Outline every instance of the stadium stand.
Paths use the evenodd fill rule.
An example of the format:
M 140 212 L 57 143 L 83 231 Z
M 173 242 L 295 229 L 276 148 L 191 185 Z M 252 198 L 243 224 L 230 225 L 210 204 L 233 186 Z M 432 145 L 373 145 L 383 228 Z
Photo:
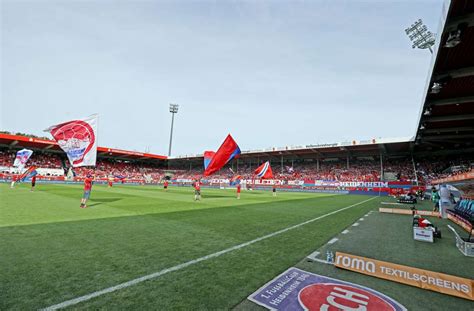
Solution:
M 350 159 L 350 164 L 345 160 L 330 157 L 331 161 L 321 161 L 321 163 L 298 161 L 282 166 L 279 162 L 274 162 L 274 179 L 286 181 L 305 180 L 318 180 L 348 182 L 354 181 L 365 182 L 374 182 L 384 180 L 429 184 L 431 180 L 453 176 L 469 171 L 474 167 L 474 162 L 464 157 L 449 157 L 451 158 L 438 159 L 426 158 L 416 162 L 414 167 L 412 162 L 406 158 L 400 158 L 386 159 L 380 168 L 379 159 Z M 164 163 L 146 162 L 123 158 L 110 158 L 100 157 L 94 170 L 97 178 L 106 178 L 110 177 L 143 181 L 148 177 L 150 182 L 160 182 L 165 176 Z M 67 174 L 69 167 L 65 155 L 46 151 L 34 152 L 28 164 L 47 169 L 62 169 Z M 191 179 L 201 177 L 203 172 L 202 164 L 196 163 L 187 168 L 177 162 L 170 165 L 170 170 L 173 174 L 173 179 Z M 232 171 L 239 174 L 245 179 L 250 179 L 254 178 L 253 172 L 257 164 L 243 162 L 239 167 L 232 170 L 228 167 L 213 175 L 213 179 L 226 179 L 232 176 Z M 2 173 L 7 176 L 14 173 L 10 168 L 15 158 L 16 150 L 2 149 L 0 153 L 0 165 Z M 72 169 L 75 177 L 84 178 L 92 168 L 82 167 Z

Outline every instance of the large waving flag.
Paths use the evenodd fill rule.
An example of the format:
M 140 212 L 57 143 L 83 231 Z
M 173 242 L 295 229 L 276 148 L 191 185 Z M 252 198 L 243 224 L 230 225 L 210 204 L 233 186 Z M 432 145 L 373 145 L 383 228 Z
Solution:
M 273 178 L 273 175 L 269 160 L 261 165 L 255 170 L 254 174 L 257 175 L 258 178 L 263 179 L 268 179 Z
M 31 166 L 24 172 L 19 176 L 18 181 L 25 181 L 27 179 L 37 175 L 39 173 L 36 170 L 36 166 Z
M 33 151 L 28 149 L 21 149 L 23 150 L 19 150 L 16 155 L 13 166 L 15 167 L 19 167 L 21 170 L 25 166 L 28 160 L 31 156 L 33 153 Z
M 61 148 L 65 151 L 70 162 L 73 167 L 88 166 L 96 166 L 97 148 L 97 133 L 98 115 L 93 115 L 85 119 L 70 121 L 49 127 L 45 131 L 50 133 L 57 142 Z
M 219 170 L 227 163 L 234 158 L 237 158 L 241 154 L 241 150 L 235 141 L 230 134 L 229 134 L 224 141 L 212 158 L 212 159 L 205 170 L 204 176 L 208 176 L 214 173 Z
M 236 185 L 241 183 L 242 176 L 240 175 L 235 175 L 237 176 L 233 176 L 230 180 L 230 182 L 229 182 L 231 186 Z
M 215 154 L 215 152 L 213 151 L 205 151 L 204 154 L 204 169 L 208 169 L 207 168 L 210 163 L 212 159 Z

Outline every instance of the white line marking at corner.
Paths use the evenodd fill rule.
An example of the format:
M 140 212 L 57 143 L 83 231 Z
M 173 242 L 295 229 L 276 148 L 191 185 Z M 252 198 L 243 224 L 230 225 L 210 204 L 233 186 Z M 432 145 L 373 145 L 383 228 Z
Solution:
M 307 258 L 312 260 L 316 260 L 317 259 L 316 257 L 321 253 L 318 251 L 316 251 L 307 256 Z
M 327 261 L 322 259 L 314 258 L 313 260 L 317 262 L 319 262 L 325 264 L 334 265 L 334 263 L 330 262 Z
M 141 283 L 148 280 L 157 278 L 165 274 L 179 270 L 203 261 L 218 257 L 227 253 L 240 249 L 258 242 L 286 232 L 327 217 L 375 199 L 378 197 L 373 197 L 368 199 L 334 211 L 303 222 L 280 230 L 255 239 L 205 256 L 164 269 L 160 271 L 137 278 L 126 282 L 85 295 L 50 306 L 41 310 L 56 310 L 70 306 L 113 292 Z

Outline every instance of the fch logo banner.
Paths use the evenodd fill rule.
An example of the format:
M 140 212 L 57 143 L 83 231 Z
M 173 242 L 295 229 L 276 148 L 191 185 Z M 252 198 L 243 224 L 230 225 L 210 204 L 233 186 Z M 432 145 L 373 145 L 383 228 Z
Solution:
M 336 310 L 399 311 L 407 310 L 404 306 L 391 298 L 377 291 L 363 286 L 348 282 L 311 273 L 295 268 L 291 268 L 281 274 L 248 297 L 248 299 L 271 310 L 318 310 L 334 311 Z

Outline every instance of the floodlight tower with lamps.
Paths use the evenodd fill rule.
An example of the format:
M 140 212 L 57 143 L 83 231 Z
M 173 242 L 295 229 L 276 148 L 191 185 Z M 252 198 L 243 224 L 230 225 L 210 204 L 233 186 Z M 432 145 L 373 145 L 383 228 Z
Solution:
M 168 156 L 171 156 L 172 142 L 173 133 L 174 121 L 174 117 L 176 113 L 178 113 L 179 104 L 170 104 L 169 109 L 169 110 L 172 115 L 171 127 L 170 134 L 169 149 Z
M 419 19 L 409 27 L 404 30 L 412 42 L 412 48 L 427 49 L 432 53 L 433 53 L 432 47 L 435 43 L 435 38 L 433 33 L 431 33 L 423 23 L 421 19 Z

